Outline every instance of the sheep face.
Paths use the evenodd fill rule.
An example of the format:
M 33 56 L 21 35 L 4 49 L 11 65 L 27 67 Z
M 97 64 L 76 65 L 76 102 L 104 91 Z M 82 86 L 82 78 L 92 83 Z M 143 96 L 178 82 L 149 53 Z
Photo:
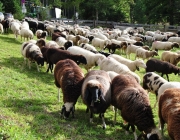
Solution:
M 38 65 L 44 66 L 44 58 L 42 57 L 38 57 L 36 62 L 37 62 Z
M 139 67 L 141 67 L 145 69 L 146 69 L 147 66 L 146 65 L 143 60 L 139 59 L 140 60 L 134 60 L 137 61 L 136 69 L 139 71 Z
M 61 111 L 61 115 L 65 118 L 69 118 L 70 113 L 72 112 L 72 116 L 74 117 L 74 113 L 75 109 L 74 104 L 69 102 L 66 102 L 62 107 Z
M 73 42 L 71 41 L 67 41 L 64 45 L 64 46 L 66 50 L 70 47 L 73 46 Z
M 179 48 L 179 43 L 176 43 L 176 42 L 172 44 L 172 47 Z
M 87 63 L 87 62 L 86 58 L 82 55 L 80 55 L 80 56 L 76 63 L 79 65 L 81 63 L 86 65 Z

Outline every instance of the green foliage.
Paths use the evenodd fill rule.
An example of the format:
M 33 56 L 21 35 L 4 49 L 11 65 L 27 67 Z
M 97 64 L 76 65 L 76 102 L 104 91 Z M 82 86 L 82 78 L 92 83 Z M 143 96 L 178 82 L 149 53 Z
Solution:
M 2 2 L 0 2 L 0 11 L 3 12 L 4 11 L 4 7 Z

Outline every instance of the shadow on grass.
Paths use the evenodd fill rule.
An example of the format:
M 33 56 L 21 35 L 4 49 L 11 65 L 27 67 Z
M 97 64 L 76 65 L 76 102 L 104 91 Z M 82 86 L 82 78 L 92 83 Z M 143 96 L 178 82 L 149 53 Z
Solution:
M 16 114 L 27 116 L 25 120 L 26 122 L 23 124 L 29 124 L 31 128 L 26 131 L 31 131 L 32 134 L 38 138 L 43 139 L 52 139 L 56 137 L 58 136 L 56 135 L 65 135 L 66 138 L 75 139 L 87 140 L 94 139 L 92 140 L 105 139 L 110 140 L 121 139 L 121 138 L 124 134 L 123 124 L 122 123 L 118 123 L 114 126 L 112 125 L 113 121 L 112 123 L 113 118 L 105 116 L 105 120 L 107 125 L 106 131 L 102 129 L 102 121 L 98 116 L 98 114 L 94 115 L 94 123 L 89 123 L 89 113 L 87 114 L 84 109 L 81 109 L 77 108 L 75 112 L 75 118 L 72 118 L 72 116 L 65 120 L 60 115 L 60 106 L 58 111 L 50 111 L 49 108 L 54 105 L 58 105 L 55 103 L 34 99 L 16 99 L 12 98 L 10 99 L 4 100 L 3 103 L 6 107 L 10 109 Z M 17 119 L 17 123 L 19 121 L 17 117 L 12 119 Z M 24 125 L 25 129 L 27 128 Z M 133 134 L 131 134 L 132 136 L 133 138 Z
M 23 42 L 17 39 L 14 38 L 16 37 L 12 38 L 8 36 L 11 34 L 6 34 L 1 36 L 0 35 L 0 39 L 4 40 L 6 42 L 12 43 L 12 42 L 17 45 L 21 45 L 22 43 Z

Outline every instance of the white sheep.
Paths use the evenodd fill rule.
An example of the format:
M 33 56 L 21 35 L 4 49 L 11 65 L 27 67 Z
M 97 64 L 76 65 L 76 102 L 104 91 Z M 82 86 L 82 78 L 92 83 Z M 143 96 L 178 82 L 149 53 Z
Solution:
M 27 21 L 24 20 L 21 25 L 20 28 L 21 29 L 25 28 L 28 29 L 29 29 L 29 25 Z
M 154 34 L 154 36 L 152 37 L 154 37 L 156 41 L 167 41 L 168 39 L 167 35 L 158 34 Z
M 134 72 L 135 70 L 139 70 L 139 67 L 141 67 L 145 69 L 146 67 L 146 65 L 144 61 L 140 59 L 135 60 L 133 61 L 129 59 L 128 59 L 116 54 L 112 54 L 110 55 L 109 56 L 109 57 L 113 57 L 115 59 L 119 62 L 126 65 L 126 67 L 127 65 L 129 69 Z
M 16 40 L 19 34 L 20 36 L 20 28 L 21 24 L 17 22 L 12 22 L 10 26 L 10 28 L 15 36 Z
M 108 46 L 106 45 L 111 44 L 111 41 L 109 39 L 105 40 L 104 40 L 96 37 L 92 39 L 92 45 L 97 48 L 100 48 L 100 50 L 103 50 L 105 46 Z
M 29 39 L 33 39 L 34 35 L 32 31 L 31 30 L 26 28 L 22 28 L 20 31 L 21 40 L 22 42 L 22 37 L 24 37 L 24 42 L 26 38 L 28 41 Z
M 136 49 L 135 55 L 135 59 L 138 58 L 142 58 L 144 61 L 144 59 L 148 59 L 155 56 L 158 56 L 158 53 L 154 50 L 150 51 L 146 50 L 145 49 L 140 47 L 141 48 Z
M 106 59 L 106 57 L 103 59 L 99 59 L 97 62 L 97 63 L 101 70 L 109 71 L 113 71 L 119 74 L 127 74 L 132 76 L 136 79 L 139 84 L 140 82 L 141 81 L 139 76 L 135 73 L 130 70 L 127 66 L 119 62 L 113 58 L 111 57 L 107 57 Z
M 80 38 L 78 44 L 78 45 L 82 43 L 89 43 L 89 39 L 83 36 L 80 36 Z
M 179 44 L 175 42 L 171 42 L 167 41 L 166 42 L 158 41 L 154 41 L 152 44 L 152 48 L 150 49 L 155 50 L 170 50 L 174 48 L 172 47 L 179 48 Z
M 97 62 L 99 58 L 100 60 L 104 58 L 105 58 L 105 56 L 99 53 L 96 54 L 85 49 L 81 48 L 77 46 L 72 46 L 73 47 L 69 47 L 67 50 L 73 54 L 82 55 L 86 58 L 87 62 L 86 66 L 85 64 L 84 66 L 87 71 L 89 71 L 92 67 L 97 66 Z
M 3 34 L 4 33 L 4 29 L 2 24 L 0 22 L 0 33 Z
M 79 45 L 80 47 L 93 52 L 98 52 L 96 48 L 90 44 L 86 43 L 82 43 Z
M 170 42 L 176 42 L 180 44 L 180 37 L 171 37 L 167 40 Z
M 175 52 L 168 51 L 164 51 L 161 56 L 161 60 L 164 61 L 166 61 L 172 63 L 173 65 L 177 65 L 180 60 L 180 54 L 179 54 Z
M 140 48 L 140 46 L 135 45 L 132 44 L 128 45 L 128 46 L 126 50 L 126 58 L 128 55 L 130 60 L 130 54 L 133 53 L 135 54 L 136 53 L 136 49 Z

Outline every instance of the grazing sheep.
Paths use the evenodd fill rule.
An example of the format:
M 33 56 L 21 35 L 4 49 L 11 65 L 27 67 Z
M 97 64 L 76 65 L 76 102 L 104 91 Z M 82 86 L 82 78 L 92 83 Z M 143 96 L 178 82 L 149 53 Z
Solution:
M 125 65 L 119 62 L 113 58 L 111 57 L 106 57 L 108 58 L 100 59 L 98 60 L 97 63 L 101 70 L 109 71 L 113 71 L 119 74 L 125 74 L 133 76 L 137 81 L 139 84 L 140 82 L 140 78 L 137 74 L 133 72 Z
M 146 65 L 144 61 L 139 59 L 138 59 L 134 61 L 131 60 L 123 57 L 116 54 L 113 54 L 109 55 L 109 57 L 113 57 L 115 59 L 119 62 L 126 65 L 126 67 L 127 65 L 129 69 L 134 72 L 136 70 L 140 71 L 139 70 L 139 67 L 141 67 L 145 69 L 146 67 Z
M 58 100 L 60 100 L 60 93 L 59 88 L 63 89 L 62 90 L 63 96 L 63 100 L 64 104 L 62 107 L 61 113 L 65 118 L 69 117 L 69 116 L 72 111 L 72 115 L 74 118 L 75 105 L 77 101 L 77 100 L 81 94 L 81 90 L 84 78 L 84 75 L 82 70 L 74 61 L 69 59 L 64 59 L 66 60 L 61 60 L 57 62 L 54 71 L 55 84 L 58 88 Z
M 167 40 L 170 42 L 176 42 L 180 44 L 180 37 L 171 37 Z
M 96 37 L 97 38 L 93 38 L 92 41 L 92 45 L 97 48 L 100 48 L 100 50 L 103 50 L 105 47 L 106 46 L 109 44 L 111 44 L 111 41 L 109 39 L 105 40 L 101 39 Z
M 84 43 L 88 44 L 89 43 L 89 39 L 83 36 L 80 36 L 80 38 L 78 42 L 78 44 Z
M 155 94 L 156 96 L 156 104 L 155 102 L 154 107 L 155 109 L 158 99 L 157 101 L 158 96 L 158 92 L 160 88 L 163 84 L 167 83 L 168 81 L 164 79 L 164 78 L 157 74 L 153 72 L 148 72 L 144 74 L 143 79 L 143 87 L 144 89 L 149 91 Z
M 87 71 L 90 71 L 92 67 L 93 68 L 95 66 L 97 66 L 97 62 L 99 58 L 101 59 L 105 58 L 105 56 L 99 53 L 96 54 L 85 49 L 81 48 L 77 46 L 74 46 L 70 47 L 67 49 L 70 53 L 78 55 L 82 55 L 86 58 L 87 62 L 86 66 L 85 64 L 84 67 Z
M 71 34 L 66 37 L 66 38 L 69 42 L 70 40 L 74 42 L 73 43 L 74 45 L 78 45 L 78 41 L 80 40 L 80 36 L 78 35 L 75 36 Z
M 136 49 L 140 48 L 140 46 L 135 45 L 132 44 L 128 45 L 128 46 L 126 50 L 126 58 L 128 55 L 130 60 L 130 54 L 133 53 L 135 54 L 136 53 Z
M 52 74 L 53 67 L 53 64 L 56 64 L 59 60 L 70 59 L 77 63 L 77 64 L 84 63 L 82 64 L 87 64 L 87 62 L 86 58 L 82 55 L 77 55 L 73 54 L 66 50 L 62 50 L 57 48 L 49 48 L 48 50 L 47 48 L 46 55 L 47 63 L 49 63 L 49 66 L 47 70 L 48 73 L 50 68 Z
M 116 49 L 120 49 L 121 47 L 121 46 L 114 43 L 110 43 L 112 44 L 107 44 L 104 48 L 104 50 L 107 49 L 109 50 L 109 53 L 115 53 Z
M 150 51 L 146 50 L 143 48 L 137 48 L 135 52 L 135 59 L 138 58 L 142 58 L 143 60 L 148 59 L 155 56 L 158 56 L 158 53 L 155 51 L 154 50 Z
M 59 37 L 55 40 L 57 44 L 61 47 L 63 46 L 66 50 L 70 47 L 73 46 L 73 43 L 70 39 L 69 41 L 67 40 L 63 37 Z
M 154 36 L 152 37 L 154 37 L 156 41 L 167 41 L 168 40 L 168 36 L 167 35 L 157 34 L 158 33 L 154 34 Z
M 104 118 L 104 114 L 106 110 L 110 105 L 111 101 L 111 80 L 109 76 L 105 71 L 101 70 L 90 70 L 92 71 L 88 72 L 84 79 L 84 81 L 82 87 L 82 94 L 81 94 L 83 102 L 87 106 L 87 110 L 86 111 L 90 110 L 90 122 L 94 121 L 93 120 L 93 114 L 99 114 L 100 118 L 102 118 L 103 125 L 103 129 L 107 128 L 106 127 L 105 119 Z
M 174 48 L 175 46 L 175 48 L 179 48 L 179 43 L 173 42 L 166 42 L 158 41 L 154 41 L 152 44 L 152 45 L 151 49 L 154 50 L 158 51 L 159 50 L 170 50 Z
M 147 69 L 146 67 L 146 72 L 152 72 L 156 71 L 157 72 L 162 73 L 161 76 L 162 78 L 165 73 L 168 81 L 169 81 L 168 73 L 169 74 L 174 73 L 176 76 L 176 74 L 180 74 L 180 68 L 179 68 L 176 66 L 175 66 L 172 64 L 171 63 L 156 59 L 149 59 L 146 63 Z
M 98 52 L 96 48 L 90 44 L 86 43 L 82 43 L 78 46 L 80 47 L 93 52 Z
M 171 88 L 164 91 L 163 95 L 161 95 L 159 101 L 159 105 L 158 114 L 162 131 L 162 135 L 163 133 L 164 125 L 166 122 L 167 126 L 167 130 L 169 135 L 172 140 L 179 140 L 180 138 L 180 132 L 179 134 L 180 127 L 179 123 L 180 121 L 180 117 L 179 119 L 180 113 L 180 104 L 179 106 L 180 98 L 180 89 L 175 88 Z
M 30 29 L 24 28 L 23 27 L 20 31 L 21 40 L 22 42 L 22 37 L 24 37 L 24 42 L 25 40 L 26 38 L 28 42 L 29 39 L 33 39 L 34 34 L 33 33 Z
M 38 29 L 35 34 L 38 39 L 42 38 L 46 39 L 46 38 L 48 35 L 47 31 L 45 31 Z
M 123 119 L 127 122 L 128 122 L 128 127 L 127 125 L 126 132 L 127 130 L 128 132 L 130 125 L 133 131 L 135 140 L 137 140 L 137 136 L 135 130 L 135 126 L 137 126 L 137 129 L 146 135 L 146 139 L 150 139 L 155 138 L 153 139 L 159 140 L 161 137 L 160 133 L 158 133 L 158 130 L 155 125 L 153 113 L 151 108 L 150 103 L 149 97 L 147 93 L 141 86 L 132 76 L 128 75 L 123 75 L 121 74 L 117 76 L 112 80 L 111 89 L 111 104 L 116 108 L 120 110 L 121 110 L 121 115 Z
M 164 51 L 161 56 L 161 60 L 164 61 L 166 61 L 176 66 L 180 60 L 180 54 L 179 54 L 175 52 L 168 51 Z
M 19 34 L 20 36 L 20 28 L 21 24 L 17 22 L 12 22 L 10 26 L 10 28 L 15 36 L 15 38 L 16 40 Z
M 44 64 L 44 60 L 43 56 L 39 47 L 33 43 L 24 42 L 21 47 L 21 54 L 23 55 L 25 64 L 26 64 L 26 59 L 28 59 L 29 70 L 31 67 L 30 63 L 32 62 L 36 62 L 38 72 L 39 70 L 38 64 L 39 65 L 43 66 Z

